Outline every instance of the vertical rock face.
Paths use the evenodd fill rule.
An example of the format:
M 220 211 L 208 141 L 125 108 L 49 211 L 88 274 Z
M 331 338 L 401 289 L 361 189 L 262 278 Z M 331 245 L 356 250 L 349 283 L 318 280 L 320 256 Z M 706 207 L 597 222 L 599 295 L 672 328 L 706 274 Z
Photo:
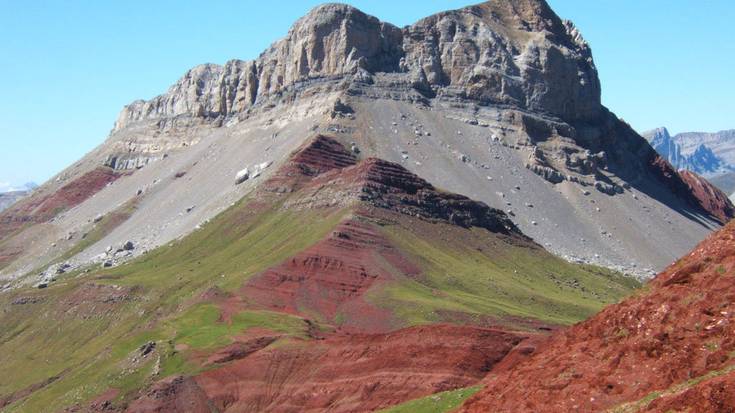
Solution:
M 570 121 L 595 117 L 600 111 L 600 88 L 598 78 L 589 47 L 571 23 L 561 21 L 543 1 L 526 0 L 517 2 L 496 1 L 431 16 L 405 29 L 404 49 L 406 53 L 403 63 L 405 70 L 421 72 L 434 88 L 446 88 L 464 97 L 486 103 L 506 104 L 553 115 Z
M 273 93 L 289 85 L 305 79 L 334 76 L 352 73 L 359 68 L 372 72 L 395 71 L 401 54 L 401 31 L 393 25 L 385 23 L 350 6 L 342 4 L 326 4 L 316 8 L 295 23 L 285 38 L 277 42 L 259 57 L 258 64 L 260 81 L 259 94 Z
M 295 23 L 285 38 L 275 43 L 253 62 L 233 60 L 223 66 L 207 64 L 193 68 L 164 94 L 149 101 L 136 101 L 124 108 L 115 125 L 116 131 L 135 121 L 188 115 L 203 118 L 214 118 L 242 112 L 264 96 L 271 95 L 302 81 L 326 78 L 336 78 L 357 73 L 397 73 L 411 79 L 427 93 L 454 95 L 487 104 L 502 104 L 548 114 L 571 121 L 594 119 L 600 112 L 600 85 L 589 47 L 571 23 L 560 20 L 543 0 L 494 1 L 429 17 L 401 30 L 347 5 L 327 4 L 316 8 Z
M 645 133 L 644 135 L 652 147 L 673 166 L 678 169 L 683 167 L 685 161 L 682 155 L 680 146 L 675 143 L 671 137 L 668 131 L 664 126 Z

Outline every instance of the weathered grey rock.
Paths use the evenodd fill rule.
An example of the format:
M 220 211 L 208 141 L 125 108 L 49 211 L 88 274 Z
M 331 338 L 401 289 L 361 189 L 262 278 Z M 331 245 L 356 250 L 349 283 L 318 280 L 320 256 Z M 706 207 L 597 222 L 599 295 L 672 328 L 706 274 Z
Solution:
M 555 184 L 560 183 L 564 181 L 564 175 L 558 171 L 547 166 L 540 165 L 536 164 L 532 164 L 528 163 L 530 164 L 526 164 L 526 168 L 532 171 L 546 180 L 550 182 Z
M 130 239 L 123 244 L 123 250 L 127 251 L 131 251 L 135 248 L 135 244 Z
M 606 194 L 610 195 L 621 194 L 624 192 L 624 189 L 618 185 L 605 183 L 606 182 L 596 181 L 595 184 L 595 188 L 599 191 Z
M 244 182 L 249 179 L 250 175 L 250 171 L 247 167 L 237 172 L 235 179 L 236 186 Z
M 275 43 L 255 61 L 231 60 L 224 65 L 204 64 L 190 70 L 164 94 L 149 101 L 136 101 L 126 106 L 118 117 L 114 130 L 119 130 L 134 122 L 145 119 L 170 118 L 181 115 L 212 119 L 242 112 L 266 96 L 311 79 L 325 79 L 349 76 L 352 81 L 370 84 L 374 73 L 394 73 L 406 77 L 405 83 L 427 95 L 454 95 L 484 103 L 502 104 L 553 115 L 570 121 L 591 119 L 598 115 L 601 108 L 599 79 L 588 46 L 574 25 L 558 18 L 543 0 L 518 0 L 514 1 L 494 1 L 431 16 L 403 29 L 390 25 L 345 4 L 326 4 L 316 8 L 295 23 L 285 38 Z M 114 167 L 124 162 L 126 167 L 144 165 L 149 159 L 113 157 L 108 163 Z

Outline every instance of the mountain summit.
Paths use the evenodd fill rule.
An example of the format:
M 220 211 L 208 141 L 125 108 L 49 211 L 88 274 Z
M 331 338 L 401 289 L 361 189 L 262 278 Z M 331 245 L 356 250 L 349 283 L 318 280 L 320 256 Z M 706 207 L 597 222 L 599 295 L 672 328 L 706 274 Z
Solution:
M 228 117 L 245 112 L 252 107 L 309 80 L 354 76 L 368 84 L 375 73 L 400 75 L 425 94 L 468 98 L 483 104 L 504 105 L 552 115 L 568 120 L 589 120 L 598 116 L 600 109 L 600 86 L 589 48 L 572 24 L 560 20 L 542 0 L 525 0 L 516 2 L 494 1 L 426 18 L 402 30 L 345 4 L 327 4 L 317 7 L 294 24 L 285 38 L 275 43 L 252 62 L 233 60 L 222 66 L 207 64 L 192 69 L 164 94 L 150 101 L 137 101 L 123 109 L 115 126 L 116 131 L 135 121 L 184 115 L 206 118 Z

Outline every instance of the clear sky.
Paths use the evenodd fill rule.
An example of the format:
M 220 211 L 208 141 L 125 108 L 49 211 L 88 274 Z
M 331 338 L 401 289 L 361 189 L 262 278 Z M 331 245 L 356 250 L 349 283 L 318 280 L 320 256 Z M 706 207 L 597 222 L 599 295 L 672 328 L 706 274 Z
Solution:
M 142 1 L 51 0 L 27 1 L 0 0 L 0 152 L 0 187 L 7 183 L 18 185 L 31 180 L 41 183 L 104 140 L 122 106 L 138 98 L 148 99 L 163 92 L 189 68 L 204 62 L 221 63 L 233 58 L 252 59 L 275 40 L 285 35 L 292 22 L 322 1 L 313 0 L 227 1 Z M 735 0 L 548 0 L 559 16 L 574 20 L 592 47 L 602 83 L 604 104 L 640 131 L 666 125 L 671 132 L 735 129 L 735 82 L 732 75 L 735 64 Z M 473 0 L 356 0 L 348 2 L 368 13 L 402 27 L 437 11 L 465 6 Z

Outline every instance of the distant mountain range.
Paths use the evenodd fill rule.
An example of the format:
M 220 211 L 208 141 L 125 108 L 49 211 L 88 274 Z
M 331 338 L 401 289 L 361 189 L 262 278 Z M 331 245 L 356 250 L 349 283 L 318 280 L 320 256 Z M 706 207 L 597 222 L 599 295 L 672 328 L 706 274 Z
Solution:
M 681 133 L 671 136 L 667 128 L 661 127 L 642 134 L 656 151 L 670 162 L 675 168 L 689 170 L 705 177 L 716 186 L 731 196 L 735 191 L 735 130 L 725 130 L 713 133 L 697 132 L 689 132 Z
M 656 150 L 678 169 L 685 169 L 709 178 L 735 171 L 735 130 L 727 130 L 714 133 L 694 132 L 682 133 L 672 136 L 664 126 L 642 134 Z
M 31 191 L 37 187 L 36 183 L 30 182 L 18 187 L 13 186 L 6 184 L 0 183 L 0 211 L 5 209 L 26 195 Z

